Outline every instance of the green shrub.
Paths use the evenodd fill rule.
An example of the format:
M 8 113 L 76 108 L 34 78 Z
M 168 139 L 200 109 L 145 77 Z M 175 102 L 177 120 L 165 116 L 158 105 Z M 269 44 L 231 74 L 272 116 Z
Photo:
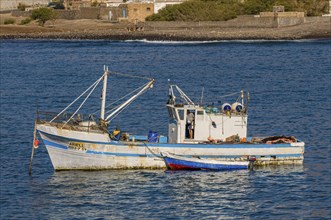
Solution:
M 15 24 L 16 20 L 12 18 L 8 18 L 4 20 L 4 24 L 7 24 L 5 25 L 10 24 Z
M 49 20 L 55 20 L 57 17 L 57 13 L 51 8 L 47 8 L 43 7 L 43 8 L 34 9 L 32 12 L 31 17 L 31 19 L 36 20 L 37 20 L 40 26 L 44 26 L 45 23 Z
M 228 20 L 236 17 L 235 4 L 220 3 L 219 1 L 211 1 L 213 0 L 206 1 L 194 0 L 190 0 L 179 4 L 173 5 L 169 5 L 164 8 L 160 10 L 158 14 L 154 14 L 146 18 L 146 20 L 151 21 L 217 21 Z
M 258 14 L 261 12 L 266 11 L 272 11 L 273 1 L 274 0 L 246 0 L 243 5 L 243 10 L 245 14 L 253 15 Z
M 29 24 L 32 20 L 31 18 L 26 18 L 22 20 L 20 24 L 21 25 Z
M 239 0 L 189 0 L 179 4 L 173 5 L 169 5 L 162 9 L 156 14 L 154 14 L 146 18 L 147 21 L 219 21 L 232 19 L 240 15 L 255 15 L 265 11 L 272 11 L 274 6 L 284 5 L 285 11 L 302 11 L 308 16 L 315 16 L 328 13 L 328 9 L 329 5 L 328 0 L 247 0 L 243 1 Z

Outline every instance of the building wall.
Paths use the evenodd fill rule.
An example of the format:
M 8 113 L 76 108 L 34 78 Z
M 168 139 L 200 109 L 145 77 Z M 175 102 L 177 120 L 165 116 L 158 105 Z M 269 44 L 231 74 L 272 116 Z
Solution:
M 127 5 L 128 11 L 127 13 L 129 22 L 141 21 L 145 21 L 145 18 L 148 16 L 152 15 L 154 12 L 154 4 L 152 3 L 130 3 L 128 4 Z

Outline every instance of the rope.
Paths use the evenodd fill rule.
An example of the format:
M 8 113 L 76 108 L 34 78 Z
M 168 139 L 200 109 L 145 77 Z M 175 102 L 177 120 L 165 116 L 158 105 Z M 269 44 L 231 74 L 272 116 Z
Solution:
M 227 94 L 227 95 L 220 96 L 218 97 L 223 98 L 235 95 L 240 94 L 240 92 L 234 92 L 236 93 Z
M 134 76 L 127 74 L 120 73 L 116 72 L 110 72 L 111 74 L 115 74 L 116 75 L 128 77 L 133 78 L 146 79 L 150 81 L 153 79 L 151 78 L 139 76 Z
M 53 118 L 50 122 L 52 122 L 58 117 L 65 111 L 80 98 L 96 84 L 97 85 L 103 77 L 104 76 L 102 76 L 87 89 L 79 96 L 71 103 Z
M 222 98 L 220 99 L 224 98 L 240 94 L 240 92 L 237 92 L 233 93 L 221 96 L 204 96 L 204 99 L 209 99 L 207 100 Z M 201 96 L 197 97 L 199 96 L 191 96 L 192 99 L 201 99 Z M 204 101 L 205 103 L 209 101 Z
M 106 108 L 107 108 L 123 99 L 130 95 L 138 90 L 139 90 L 145 86 L 145 85 L 142 86 L 134 90 L 120 98 L 115 101 L 114 101 L 106 106 Z M 106 114 L 115 109 L 119 106 L 121 105 L 118 105 L 116 106 L 115 107 L 111 109 L 104 113 L 106 113 Z M 98 110 L 94 112 L 91 114 L 95 114 L 101 110 Z
M 117 102 L 136 92 L 137 91 L 142 89 L 145 85 L 142 85 L 142 86 L 136 89 L 124 96 L 117 100 L 113 102 L 106 106 L 108 107 Z M 118 107 L 115 107 L 111 109 L 106 112 L 107 113 L 108 113 Z
M 85 103 L 86 101 L 93 92 L 99 83 L 101 81 L 102 77 L 98 80 L 97 84 L 96 82 L 93 88 L 86 97 L 81 104 L 77 109 L 72 115 L 64 124 L 62 127 L 63 128 L 75 115 Z
M 109 118 L 108 123 L 112 121 L 114 119 L 125 109 L 136 99 L 140 96 L 138 96 L 132 100 L 124 107 L 117 113 L 113 116 L 112 115 L 112 119 L 110 119 Z M 141 94 L 141 95 L 145 93 L 146 91 L 147 93 L 147 89 L 145 92 L 144 90 Z M 113 109 L 115 109 L 114 107 Z
M 143 142 L 146 147 L 152 154 L 153 155 L 156 157 L 161 158 L 162 160 L 163 157 L 156 154 L 149 148 L 145 142 Z
M 117 109 L 107 116 L 105 120 L 108 121 L 108 120 L 119 112 L 123 110 L 125 108 L 131 103 L 132 103 L 132 101 L 136 99 L 148 89 L 148 87 L 152 85 L 154 81 L 155 80 L 152 80 L 146 84 L 143 89 L 126 101 L 122 104 Z

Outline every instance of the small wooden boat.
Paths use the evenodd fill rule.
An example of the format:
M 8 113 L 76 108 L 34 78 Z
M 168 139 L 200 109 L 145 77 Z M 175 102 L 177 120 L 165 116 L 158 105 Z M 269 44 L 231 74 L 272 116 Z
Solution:
M 166 165 L 169 170 L 211 170 L 213 171 L 230 170 L 247 169 L 253 166 L 253 164 L 255 160 L 256 159 L 252 158 L 246 161 L 231 161 L 206 159 L 202 159 L 198 157 L 197 158 L 193 157 L 189 158 L 190 157 L 185 157 L 169 153 L 170 152 L 161 152 L 161 155 Z

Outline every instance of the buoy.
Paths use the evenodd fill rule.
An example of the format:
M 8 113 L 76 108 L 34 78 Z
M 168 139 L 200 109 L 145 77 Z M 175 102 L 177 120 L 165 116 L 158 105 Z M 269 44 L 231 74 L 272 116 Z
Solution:
M 222 111 L 225 112 L 231 111 L 231 105 L 228 103 L 224 103 L 222 106 Z
M 236 102 L 232 104 L 231 108 L 233 112 L 241 112 L 243 108 L 241 103 L 237 102 Z
M 36 150 L 39 146 L 39 141 L 40 140 L 36 139 L 35 138 L 33 146 Z

